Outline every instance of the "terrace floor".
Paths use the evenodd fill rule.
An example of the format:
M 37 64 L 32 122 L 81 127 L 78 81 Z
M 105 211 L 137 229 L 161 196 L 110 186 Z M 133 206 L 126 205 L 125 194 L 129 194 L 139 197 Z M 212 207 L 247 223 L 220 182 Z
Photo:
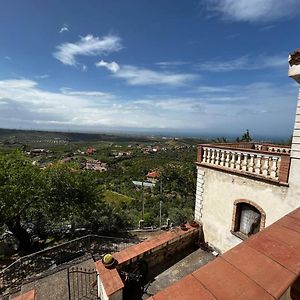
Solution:
M 145 292 L 141 299 L 146 299 L 162 290 L 187 275 L 193 272 L 199 268 L 215 258 L 212 254 L 201 249 L 197 249 L 175 263 L 173 264 L 169 261 L 162 264 L 151 270 L 151 274 L 157 274 L 149 283 L 145 290 Z M 173 258 L 176 260 L 176 257 Z

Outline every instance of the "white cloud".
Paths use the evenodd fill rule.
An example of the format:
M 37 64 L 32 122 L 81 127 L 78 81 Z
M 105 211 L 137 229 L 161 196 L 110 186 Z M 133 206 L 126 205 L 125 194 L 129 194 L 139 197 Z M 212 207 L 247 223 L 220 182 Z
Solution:
M 220 14 L 227 19 L 238 21 L 260 22 L 264 22 L 276 20 L 283 18 L 295 16 L 300 10 L 299 7 L 299 0 L 205 0 L 206 5 L 208 10 L 213 13 Z
M 35 76 L 35 78 L 40 79 L 44 79 L 49 78 L 49 75 L 47 74 L 41 74 L 43 75 L 39 75 Z
M 88 97 L 96 97 L 100 98 L 109 99 L 116 98 L 111 94 L 98 91 L 75 91 L 69 88 L 64 87 L 66 88 L 61 88 L 60 91 L 65 95 L 77 96 Z
M 119 51 L 122 47 L 121 40 L 118 36 L 112 35 L 105 36 L 101 38 L 90 35 L 84 36 L 86 37 L 81 37 L 79 41 L 75 43 L 64 43 L 56 47 L 57 51 L 53 53 L 54 57 L 66 65 L 76 66 L 78 64 L 76 60 L 76 56 L 87 56 L 106 55 L 112 52 Z
M 218 60 L 218 59 L 201 63 L 195 66 L 197 69 L 210 71 L 213 72 L 224 72 L 240 70 L 256 70 L 270 68 L 287 67 L 287 58 L 283 55 L 262 55 L 255 57 L 246 55 L 232 60 Z
M 60 34 L 66 31 L 68 32 L 69 30 L 69 28 L 67 24 L 64 24 L 59 31 Z
M 5 56 L 4 57 L 6 60 L 10 60 L 13 59 L 9 56 Z
M 95 64 L 98 67 L 104 67 L 111 71 L 111 72 L 116 73 L 120 69 L 119 65 L 115 62 L 114 61 L 110 63 L 108 62 L 106 62 L 103 60 L 100 61 Z
M 129 99 L 101 91 L 75 90 L 64 88 L 57 92 L 52 92 L 40 89 L 35 81 L 25 79 L 0 81 L 0 127 L 53 129 L 92 130 L 100 131 L 107 128 L 118 130 L 129 128 L 133 129 L 144 128 L 152 129 L 195 130 L 206 134 L 212 132 L 224 135 L 233 133 L 248 128 L 253 132 L 265 134 L 274 132 L 276 127 L 276 134 L 288 134 L 293 125 L 295 105 L 297 97 L 297 87 L 293 84 L 280 86 L 270 83 L 254 83 L 249 85 L 225 86 L 204 86 L 188 97 L 172 95 L 149 95 L 141 98 Z
M 183 85 L 192 80 L 197 78 L 197 76 L 193 74 L 180 73 L 168 72 L 156 71 L 143 68 L 139 68 L 134 66 L 128 65 L 120 66 L 118 65 L 119 69 L 114 71 L 110 68 L 106 67 L 112 71 L 114 77 L 118 78 L 123 79 L 130 85 L 157 85 L 175 86 L 179 86 Z
M 183 61 L 160 61 L 162 62 L 157 62 L 156 65 L 160 66 L 162 68 L 173 68 L 189 64 L 189 62 Z

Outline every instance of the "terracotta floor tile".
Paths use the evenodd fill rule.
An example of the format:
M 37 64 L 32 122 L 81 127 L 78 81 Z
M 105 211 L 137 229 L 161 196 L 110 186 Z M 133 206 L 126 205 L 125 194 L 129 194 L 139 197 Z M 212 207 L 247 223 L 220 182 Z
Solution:
M 300 219 L 297 219 L 289 216 L 285 216 L 285 217 L 276 222 L 276 224 L 290 229 L 296 231 L 300 233 Z
M 262 288 L 257 284 L 240 271 L 220 257 L 210 263 L 202 267 L 198 270 L 191 274 L 197 278 L 217 299 L 224 300 L 241 299 L 246 300 L 261 299 L 259 300 L 270 299 L 274 300 L 275 299 Z
M 273 224 L 270 228 L 268 228 L 263 232 L 262 233 L 263 235 L 267 234 L 271 236 L 275 239 L 277 239 L 293 247 L 299 251 L 300 251 L 300 233 L 294 230 L 286 228 L 277 224 Z
M 300 208 L 299 208 L 295 210 L 289 214 L 287 215 L 289 216 L 297 219 L 300 220 Z
M 267 235 L 259 235 L 254 237 L 244 242 L 249 246 L 253 248 L 274 260 L 289 270 L 293 272 L 298 275 L 300 275 L 300 251 L 298 251 L 294 248 L 280 241 L 275 239 L 271 236 L 266 234 Z
M 268 257 L 259 252 L 243 243 L 238 246 L 234 248 L 222 255 L 222 258 L 229 262 L 257 283 L 272 295 L 277 298 L 281 298 L 280 297 L 294 281 L 296 279 L 296 275 L 285 268 Z
M 188 275 L 165 289 L 157 294 L 153 296 L 155 300 L 212 300 L 216 299 L 198 280 L 191 275 Z

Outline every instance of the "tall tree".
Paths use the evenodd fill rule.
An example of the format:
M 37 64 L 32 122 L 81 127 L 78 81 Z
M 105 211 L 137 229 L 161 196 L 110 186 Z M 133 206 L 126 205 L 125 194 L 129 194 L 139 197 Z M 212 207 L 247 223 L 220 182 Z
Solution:
M 40 171 L 37 167 L 33 166 L 31 161 L 25 158 L 21 153 L 16 151 L 8 154 L 0 154 L 0 219 L 1 224 L 5 224 L 20 242 L 20 249 L 24 251 L 29 251 L 32 245 L 30 236 L 22 224 L 22 219 L 33 209 L 40 205 L 40 201 L 43 193 L 42 182 L 40 175 Z

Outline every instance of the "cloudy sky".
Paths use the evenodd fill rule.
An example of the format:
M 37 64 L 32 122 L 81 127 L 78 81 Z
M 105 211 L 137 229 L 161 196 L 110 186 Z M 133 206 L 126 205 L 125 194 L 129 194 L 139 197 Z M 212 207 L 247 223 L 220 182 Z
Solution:
M 153 0 L 91 0 L 87 1 L 73 0 L 2 0 L 0 16 L 0 127 L 10 128 L 68 130 L 75 131 L 136 131 L 199 135 L 240 135 L 247 127 L 256 136 L 272 136 L 288 137 L 292 131 L 298 88 L 287 76 L 287 54 L 300 46 L 298 29 L 300 18 L 300 0 Z

